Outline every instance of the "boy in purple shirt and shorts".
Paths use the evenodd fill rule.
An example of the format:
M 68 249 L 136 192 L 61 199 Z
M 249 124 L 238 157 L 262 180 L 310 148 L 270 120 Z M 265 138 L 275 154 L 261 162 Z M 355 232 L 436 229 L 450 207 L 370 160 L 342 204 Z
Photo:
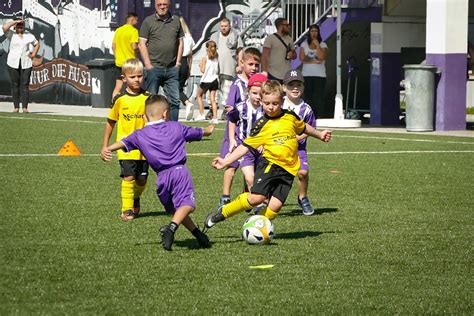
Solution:
M 160 95 L 150 95 L 145 104 L 145 113 L 148 122 L 144 128 L 137 130 L 133 133 L 108 147 L 103 159 L 110 162 L 111 152 L 121 149 L 127 152 L 137 148 L 146 158 L 151 168 L 158 174 L 157 181 L 157 194 L 167 213 L 173 214 L 170 224 L 161 227 L 160 232 L 164 249 L 171 250 L 176 231 L 181 223 L 193 234 L 202 248 L 207 248 L 211 246 L 209 239 L 194 223 L 189 216 L 195 209 L 194 187 L 190 172 L 186 165 L 186 157 L 185 142 L 198 141 L 203 137 L 211 135 L 216 125 L 211 125 L 204 129 L 185 126 L 175 121 L 167 121 L 169 112 L 169 104 L 166 98 Z

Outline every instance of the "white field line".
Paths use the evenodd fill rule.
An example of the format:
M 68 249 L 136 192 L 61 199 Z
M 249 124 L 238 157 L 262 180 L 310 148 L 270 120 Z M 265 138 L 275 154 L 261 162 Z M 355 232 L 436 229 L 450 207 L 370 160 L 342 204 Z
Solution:
M 334 137 L 341 138 L 349 138 L 370 139 L 390 140 L 401 141 L 406 141 L 419 142 L 436 143 L 440 143 L 459 144 L 463 144 L 474 145 L 474 141 L 472 142 L 455 141 L 435 140 L 420 139 L 404 138 L 391 137 L 373 136 L 366 136 L 344 135 L 334 135 Z
M 308 155 L 372 155 L 395 154 L 437 154 L 441 153 L 454 154 L 469 154 L 474 153 L 474 150 L 415 150 L 413 151 L 359 151 L 343 152 L 308 152 Z M 60 157 L 56 154 L 1 154 L 0 152 L 0 157 L 8 158 L 9 157 Z M 187 156 L 206 157 L 214 157 L 219 155 L 219 153 L 188 153 Z M 79 156 L 90 157 L 95 157 L 99 158 L 99 154 L 82 154 Z M 61 157 L 67 157 L 66 155 Z

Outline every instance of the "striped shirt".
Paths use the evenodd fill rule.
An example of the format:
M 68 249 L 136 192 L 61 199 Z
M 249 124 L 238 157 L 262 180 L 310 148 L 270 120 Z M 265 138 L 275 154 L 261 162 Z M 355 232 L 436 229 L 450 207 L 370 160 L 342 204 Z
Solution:
M 299 116 L 302 121 L 315 128 L 316 128 L 316 120 L 314 114 L 310 106 L 302 99 L 300 99 L 301 103 L 297 104 L 292 103 L 286 96 L 283 103 L 282 109 L 287 109 L 292 111 Z M 299 139 L 298 150 L 306 150 L 307 138 Z

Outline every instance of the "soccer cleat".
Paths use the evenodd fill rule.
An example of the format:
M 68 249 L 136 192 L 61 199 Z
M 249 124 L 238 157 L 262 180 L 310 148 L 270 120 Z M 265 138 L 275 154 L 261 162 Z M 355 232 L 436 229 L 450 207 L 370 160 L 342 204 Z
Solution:
M 135 198 L 137 199 L 134 199 L 133 211 L 133 215 L 137 218 L 140 212 L 140 198 Z
M 301 208 L 302 208 L 303 212 L 304 215 L 309 216 L 314 214 L 314 209 L 309 200 L 308 197 L 304 197 L 300 200 L 298 196 L 298 203 Z
M 204 224 L 204 228 L 203 232 L 205 233 L 206 232 L 216 224 L 221 221 L 225 220 L 225 219 L 222 213 L 222 206 L 220 206 L 216 211 L 209 213 L 206 217 Z
M 201 248 L 210 248 L 211 246 L 210 240 L 206 234 L 199 230 L 198 230 L 195 235 L 195 237 L 199 244 Z
M 135 217 L 135 216 L 132 210 L 128 210 L 121 213 L 121 220 L 124 222 L 128 221 L 132 221 Z
M 166 226 L 162 226 L 159 231 L 162 239 L 161 243 L 162 243 L 164 249 L 168 251 L 170 251 L 172 250 L 172 246 L 174 239 L 174 234 L 169 225 L 164 225 Z
M 251 214 L 249 215 L 264 215 L 259 213 L 263 211 L 265 211 L 267 209 L 268 205 L 266 202 L 264 202 L 259 205 L 247 211 Z
M 218 207 L 220 207 L 231 202 L 231 201 L 230 197 L 221 197 L 219 201 Z

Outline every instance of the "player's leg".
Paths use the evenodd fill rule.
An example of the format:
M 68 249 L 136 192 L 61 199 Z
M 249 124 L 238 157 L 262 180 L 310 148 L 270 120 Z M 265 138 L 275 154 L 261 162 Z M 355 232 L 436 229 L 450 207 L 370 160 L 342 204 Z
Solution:
M 122 179 L 121 184 L 121 200 L 122 204 L 121 209 L 121 217 L 122 221 L 130 221 L 134 219 L 133 208 L 134 200 L 135 178 L 136 173 L 135 170 L 135 161 L 131 160 L 120 160 L 121 173 L 120 175 Z
M 137 163 L 137 167 L 136 171 L 134 191 L 134 197 L 133 212 L 136 218 L 139 215 L 140 211 L 140 198 L 146 186 L 148 175 L 149 163 L 145 160 L 141 160 L 136 162 Z
M 314 214 L 314 208 L 311 204 L 309 198 L 307 194 L 309 182 L 309 170 L 308 159 L 306 150 L 298 150 L 298 154 L 300 158 L 301 165 L 300 169 L 298 173 L 298 205 L 303 209 L 303 214 L 308 216 Z
M 222 196 L 219 202 L 219 206 L 226 204 L 230 202 L 231 190 L 235 173 L 237 169 L 233 167 L 229 167 L 224 171 L 223 180 L 222 192 Z
M 211 247 L 211 244 L 209 239 L 207 235 L 200 230 L 195 224 L 190 217 L 191 216 L 188 216 L 183 219 L 182 224 L 184 226 L 189 230 L 196 239 L 197 240 L 199 245 L 203 248 L 207 248 Z

